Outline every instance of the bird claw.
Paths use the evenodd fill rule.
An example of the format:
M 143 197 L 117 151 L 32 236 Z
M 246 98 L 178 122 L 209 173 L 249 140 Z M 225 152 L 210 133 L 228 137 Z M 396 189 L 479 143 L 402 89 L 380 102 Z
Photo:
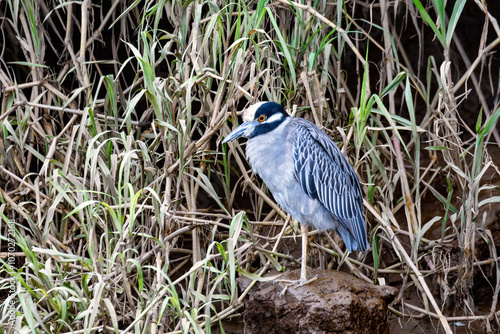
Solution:
M 316 275 L 309 280 L 302 278 L 298 280 L 277 280 L 280 282 L 286 282 L 289 284 L 285 285 L 285 286 L 279 295 L 279 297 L 282 297 L 285 293 L 289 287 L 300 287 L 308 284 L 314 281 L 318 278 L 318 275 Z

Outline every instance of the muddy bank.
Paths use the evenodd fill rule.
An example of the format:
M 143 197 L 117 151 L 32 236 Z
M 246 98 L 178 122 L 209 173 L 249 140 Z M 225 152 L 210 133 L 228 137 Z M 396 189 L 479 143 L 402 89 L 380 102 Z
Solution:
M 397 289 L 386 286 L 376 286 L 363 281 L 343 272 L 319 270 L 308 270 L 308 276 L 318 275 L 318 279 L 305 286 L 297 288 L 291 287 L 280 297 L 282 291 L 287 283 L 278 281 L 260 283 L 249 293 L 249 297 L 245 301 L 245 308 L 243 314 L 245 326 L 245 333 L 389 333 L 389 327 L 387 321 L 387 305 L 395 296 Z M 279 279 L 288 280 L 299 279 L 301 270 L 294 270 L 283 274 Z M 239 279 L 240 287 L 244 288 L 250 282 L 245 279 Z

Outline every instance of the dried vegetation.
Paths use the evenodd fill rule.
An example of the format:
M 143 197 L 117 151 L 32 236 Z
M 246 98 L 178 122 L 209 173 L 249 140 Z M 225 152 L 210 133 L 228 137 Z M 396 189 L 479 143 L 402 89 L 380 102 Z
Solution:
M 220 145 L 221 140 L 238 122 L 237 114 L 256 100 L 280 101 L 292 114 L 312 120 L 340 143 L 363 182 L 371 251 L 345 257 L 345 249 L 335 235 L 312 234 L 309 265 L 316 268 L 347 270 L 368 281 L 400 287 L 400 294 L 390 309 L 402 322 L 429 317 L 439 319 L 439 331 L 451 333 L 450 324 L 478 322 L 489 333 L 498 328 L 499 265 L 496 246 L 500 245 L 498 210 L 499 159 L 489 152 L 500 144 L 497 122 L 499 115 L 499 9 L 496 1 L 399 0 L 395 1 L 235 1 L 59 1 L 9 0 L 1 2 L 0 69 L 1 98 L 0 179 L 0 319 L 1 332 L 67 333 L 72 332 L 201 333 L 223 328 L 224 319 L 238 319 L 247 290 L 239 291 L 235 278 L 243 274 L 254 281 L 274 279 L 266 276 L 272 270 L 281 271 L 296 265 L 297 223 L 287 217 L 274 202 L 264 185 L 253 175 L 244 158 L 244 144 Z M 477 300 L 478 282 L 482 282 L 486 299 Z

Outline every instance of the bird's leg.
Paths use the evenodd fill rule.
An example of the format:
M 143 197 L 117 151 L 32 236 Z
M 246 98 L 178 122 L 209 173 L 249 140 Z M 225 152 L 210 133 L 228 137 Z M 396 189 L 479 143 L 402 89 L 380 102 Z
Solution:
M 308 233 L 308 225 L 301 224 L 302 242 L 302 253 L 301 272 L 301 276 L 300 281 L 304 282 L 307 281 L 307 277 L 306 273 L 307 267 L 307 249 L 308 239 L 307 241 Z
M 307 277 L 306 273 L 307 265 L 307 247 L 308 239 L 307 241 L 308 231 L 308 226 L 303 224 L 301 224 L 302 240 L 302 258 L 301 275 L 300 282 L 297 286 L 299 287 L 308 284 L 313 281 L 317 279 L 317 275 L 312 278 L 308 280 Z
M 308 284 L 317 279 L 317 275 L 312 278 L 308 280 L 306 275 L 307 263 L 307 244 L 308 226 L 301 223 L 302 241 L 302 253 L 301 272 L 301 276 L 299 280 L 291 281 L 281 280 L 289 283 L 284 288 L 280 295 L 281 297 L 285 293 L 289 286 L 293 286 L 300 287 L 304 285 Z

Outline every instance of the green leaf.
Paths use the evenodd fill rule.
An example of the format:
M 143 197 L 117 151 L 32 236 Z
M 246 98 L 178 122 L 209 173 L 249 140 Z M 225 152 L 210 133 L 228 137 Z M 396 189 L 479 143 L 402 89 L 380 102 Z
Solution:
M 430 151 L 445 150 L 452 150 L 452 149 L 447 147 L 441 146 L 427 146 L 429 147 L 425 147 L 425 149 Z
M 380 95 L 381 98 L 388 94 L 388 93 L 394 89 L 404 80 L 407 75 L 407 73 L 405 72 L 401 72 L 396 75 L 396 76 L 391 82 L 390 84 L 386 86 Z
M 432 19 L 426 11 L 425 9 L 419 0 L 412 0 L 414 4 L 417 8 L 422 18 L 429 26 L 434 32 L 436 36 L 439 40 L 444 47 L 446 43 L 443 33 L 437 28 L 437 27 Z
M 440 216 L 436 216 L 434 217 L 422 227 L 418 233 L 416 240 L 416 246 L 418 246 L 419 245 L 421 240 L 427 231 L 432 227 L 435 222 L 439 221 L 442 217 Z
M 478 135 L 481 131 L 482 119 L 483 108 L 481 106 L 476 123 L 476 133 L 478 133 Z
M 221 201 L 218 195 L 207 176 L 198 168 L 194 168 L 198 173 L 200 179 L 190 174 L 187 174 L 207 192 L 227 214 L 230 215 L 230 214 L 225 207 Z
M 441 195 L 436 189 L 434 189 L 431 185 L 424 181 L 422 181 L 431 191 L 436 198 L 444 205 L 448 207 L 453 213 L 457 213 L 459 212 L 452 204 L 448 202 L 448 200 Z
M 48 68 L 48 66 L 41 64 L 33 63 L 22 61 L 10 61 L 12 62 L 7 62 L 7 64 L 24 65 L 28 66 L 32 67 L 31 66 L 35 67 Z
M 287 44 L 281 32 L 272 12 L 270 8 L 266 6 L 266 10 L 280 42 L 281 48 L 285 56 L 286 61 L 287 59 L 287 64 L 289 68 L 294 89 L 297 87 L 297 81 L 296 74 L 293 61 L 289 50 L 287 46 Z
M 480 133 L 480 134 L 482 137 L 486 137 L 491 131 L 497 122 L 500 116 L 500 108 L 498 108 L 489 118 Z
M 449 49 L 453 35 L 453 34 L 458 22 L 466 2 L 466 0 L 456 0 L 451 17 L 450 18 L 447 31 L 446 34 L 446 44 Z

